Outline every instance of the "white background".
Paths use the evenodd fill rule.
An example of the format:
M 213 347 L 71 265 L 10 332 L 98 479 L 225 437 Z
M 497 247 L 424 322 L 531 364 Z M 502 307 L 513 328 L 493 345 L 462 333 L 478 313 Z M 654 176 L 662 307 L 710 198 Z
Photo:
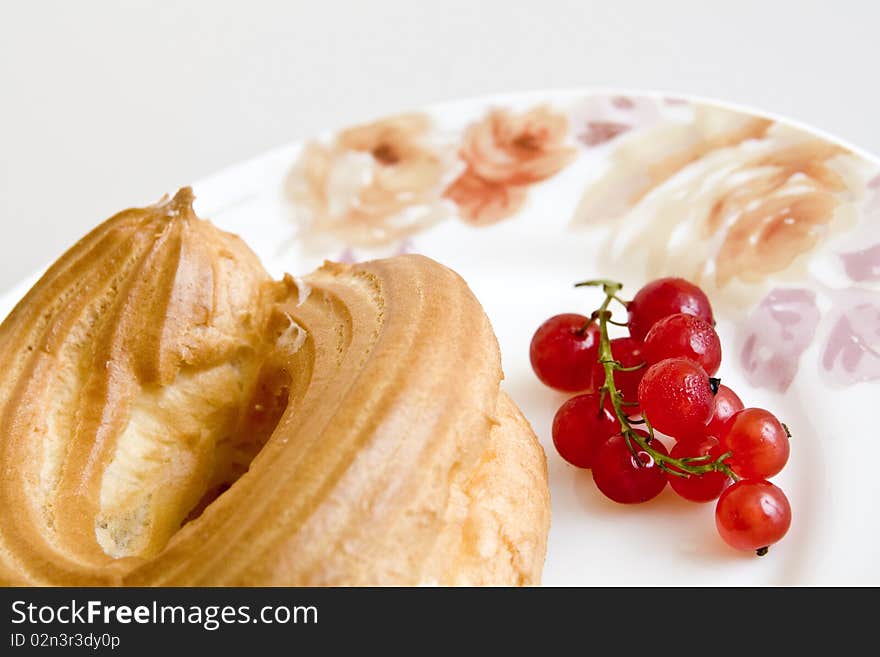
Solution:
M 294 1 L 110 2 L 4 2 L 0 11 L 0 290 L 52 259 L 94 224 L 123 207 L 142 204 L 232 163 L 318 131 L 437 101 L 501 91 L 580 86 L 630 87 L 692 93 L 751 105 L 805 121 L 880 154 L 879 45 L 880 3 L 868 1 L 670 0 L 537 0 L 447 0 Z

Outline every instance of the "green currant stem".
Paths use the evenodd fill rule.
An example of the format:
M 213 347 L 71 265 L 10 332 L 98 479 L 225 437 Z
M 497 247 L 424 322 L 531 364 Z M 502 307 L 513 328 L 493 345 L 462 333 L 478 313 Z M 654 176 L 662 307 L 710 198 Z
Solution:
M 736 476 L 724 461 L 732 454 L 728 452 L 709 462 L 709 456 L 691 457 L 676 459 L 652 448 L 650 443 L 654 440 L 654 430 L 648 418 L 643 416 L 644 427 L 648 434 L 647 440 L 637 432 L 625 411 L 626 406 L 635 404 L 623 400 L 614 380 L 614 371 L 633 371 L 646 365 L 627 368 L 613 358 L 608 330 L 612 314 L 609 307 L 613 300 L 625 305 L 617 295 L 622 288 L 621 283 L 601 279 L 577 283 L 574 287 L 591 286 L 601 287 L 605 296 L 603 304 L 591 315 L 599 320 L 599 345 L 598 362 L 604 367 L 605 381 L 599 393 L 603 403 L 606 398 L 610 401 L 616 416 L 621 426 L 621 433 L 634 456 L 636 463 L 642 466 L 637 450 L 645 451 L 661 469 L 675 476 L 683 477 L 698 476 L 710 472 L 722 472 L 736 481 Z

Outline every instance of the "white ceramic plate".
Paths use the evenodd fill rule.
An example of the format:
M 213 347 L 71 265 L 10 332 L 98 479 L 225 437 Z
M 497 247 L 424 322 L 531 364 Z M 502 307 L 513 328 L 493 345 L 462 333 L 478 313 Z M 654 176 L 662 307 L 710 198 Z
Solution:
M 501 342 L 507 389 L 529 417 L 548 454 L 553 516 L 544 579 L 545 585 L 656 584 L 880 584 L 878 505 L 880 482 L 875 470 L 877 424 L 871 414 L 880 394 L 880 161 L 801 126 L 728 106 L 660 95 L 580 92 L 519 94 L 448 103 L 285 147 L 196 183 L 197 211 L 223 228 L 241 234 L 273 274 L 309 272 L 324 259 L 366 259 L 408 251 L 425 253 L 460 272 L 483 303 Z M 794 512 L 791 533 L 763 559 L 729 550 L 714 533 L 713 506 L 682 502 L 670 489 L 644 506 L 618 506 L 599 495 L 589 473 L 566 465 L 553 451 L 549 428 L 554 411 L 566 397 L 542 386 L 531 372 L 527 351 L 533 330 L 551 314 L 589 311 L 597 305 L 597 292 L 572 289 L 572 282 L 598 276 L 624 281 L 626 297 L 652 277 L 680 274 L 704 286 L 714 304 L 725 353 L 720 375 L 748 404 L 772 409 L 794 430 L 789 466 L 774 480 L 788 493 Z M 5 314 L 36 277 L 3 296 L 0 309 Z

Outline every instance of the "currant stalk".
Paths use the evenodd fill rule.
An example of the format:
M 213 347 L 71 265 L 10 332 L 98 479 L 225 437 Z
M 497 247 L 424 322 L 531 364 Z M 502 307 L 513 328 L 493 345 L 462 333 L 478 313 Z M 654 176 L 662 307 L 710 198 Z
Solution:
M 710 462 L 710 455 L 695 457 L 673 458 L 651 447 L 650 443 L 654 440 L 654 432 L 648 417 L 643 417 L 644 429 L 648 434 L 647 440 L 632 427 L 635 422 L 631 420 L 625 411 L 625 403 L 616 386 L 613 374 L 617 371 L 630 371 L 647 366 L 643 364 L 635 367 L 625 367 L 613 357 L 608 330 L 608 324 L 620 325 L 612 320 L 612 312 L 608 309 L 612 301 L 616 301 L 626 308 L 626 303 L 617 295 L 623 287 L 621 283 L 604 279 L 577 282 L 574 287 L 602 287 L 605 298 L 600 307 L 590 315 L 590 322 L 598 322 L 599 333 L 598 360 L 603 367 L 605 376 L 604 384 L 599 390 L 602 401 L 607 397 L 621 426 L 620 432 L 634 456 L 637 464 L 643 467 L 636 448 L 647 453 L 661 469 L 675 476 L 683 477 L 698 476 L 711 472 L 721 472 L 736 481 L 737 477 L 724 461 L 731 456 L 732 452 L 726 452 Z

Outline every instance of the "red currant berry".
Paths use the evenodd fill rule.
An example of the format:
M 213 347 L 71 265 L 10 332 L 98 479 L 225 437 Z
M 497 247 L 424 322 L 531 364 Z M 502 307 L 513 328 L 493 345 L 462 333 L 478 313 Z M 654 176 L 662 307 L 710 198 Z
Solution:
M 789 457 L 790 448 L 788 436 L 784 428 L 777 418 L 768 411 L 757 408 L 746 408 L 736 413 L 729 422 L 727 430 L 720 438 L 725 449 L 733 453 L 728 462 L 732 470 L 742 478 L 767 478 L 773 476 L 782 470 Z
M 714 409 L 714 398 L 708 375 L 696 362 L 683 358 L 669 358 L 651 366 L 644 375 L 638 389 L 638 400 L 643 413 L 657 430 L 674 437 L 685 437 L 701 435 L 705 432 L 705 425 L 711 417 Z
M 633 445 L 638 455 L 638 461 L 630 449 L 624 436 L 618 434 L 611 437 L 597 449 L 592 470 L 594 480 L 598 488 L 605 496 L 618 503 L 629 504 L 645 502 L 659 495 L 666 484 L 666 473 L 656 464 L 651 456 L 633 441 Z M 667 451 L 659 440 L 652 440 L 651 448 L 665 455 Z M 638 431 L 644 438 L 649 436 L 644 432 Z
M 648 283 L 638 291 L 628 306 L 630 336 L 642 342 L 654 323 L 670 315 L 683 313 L 699 317 L 711 325 L 714 324 L 711 306 L 704 292 L 697 286 L 681 278 L 661 278 Z
M 716 499 L 732 481 L 725 473 L 712 471 L 698 476 L 692 475 L 686 478 L 668 474 L 670 486 L 679 495 L 685 499 L 696 502 L 708 502 Z M 711 461 L 717 460 L 724 452 L 718 440 L 711 436 L 706 436 L 700 439 L 677 442 L 672 448 L 671 456 L 676 459 L 681 459 L 687 457 L 698 457 L 708 455 Z
M 600 408 L 600 395 L 593 393 L 576 396 L 566 401 L 558 410 L 553 420 L 552 431 L 553 442 L 560 456 L 571 464 L 581 468 L 591 468 L 594 456 L 598 446 L 620 430 L 620 424 L 615 415 L 608 407 L 607 401 L 604 407 Z
M 594 322 L 586 328 L 588 318 L 578 314 L 558 314 L 544 322 L 537 330 L 532 339 L 530 349 L 530 358 L 533 369 L 540 380 L 547 385 L 561 391 L 580 391 L 590 389 L 593 363 L 597 360 L 599 335 L 598 328 Z
M 744 408 L 744 404 L 734 391 L 721 383 L 715 395 L 715 407 L 713 415 L 706 427 L 706 434 L 720 438 L 727 432 L 727 428 L 733 415 Z
M 711 376 L 718 371 L 721 361 L 721 343 L 715 329 L 701 318 L 682 313 L 678 313 L 664 318 L 654 323 L 646 336 L 643 351 L 646 361 L 651 365 L 667 358 L 682 357 L 695 361 Z
M 645 360 L 643 356 L 641 343 L 629 338 L 625 337 L 615 339 L 610 342 L 613 358 L 619 362 L 625 367 L 632 367 L 644 364 Z M 632 371 L 615 371 L 614 376 L 614 382 L 624 401 L 636 403 L 638 399 L 638 386 L 647 368 L 643 367 Z M 593 390 L 597 390 L 605 384 L 605 368 L 598 360 L 594 363 L 592 383 Z M 630 416 L 638 413 L 638 407 L 634 405 L 628 405 L 623 408 Z
M 724 541 L 734 548 L 742 550 L 759 550 L 780 541 L 787 532 L 791 523 L 791 510 L 789 502 L 781 489 L 769 482 L 761 479 L 745 479 L 737 482 L 723 492 L 717 504 L 715 513 L 717 530 Z

